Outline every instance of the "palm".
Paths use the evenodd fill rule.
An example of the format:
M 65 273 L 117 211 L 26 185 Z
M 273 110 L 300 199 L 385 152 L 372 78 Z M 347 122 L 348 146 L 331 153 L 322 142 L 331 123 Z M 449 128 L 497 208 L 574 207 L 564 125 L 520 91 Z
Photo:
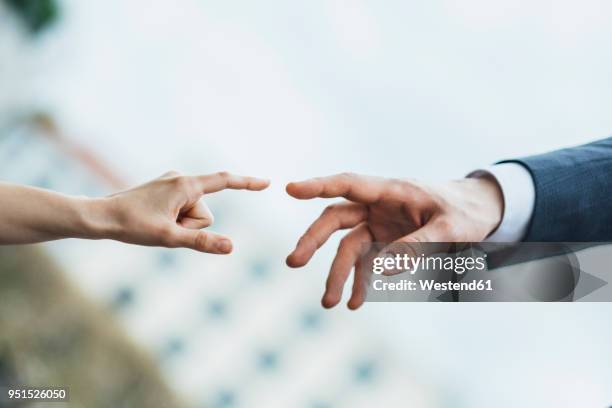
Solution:
M 368 216 L 366 222 L 370 230 L 373 241 L 378 242 L 387 243 L 392 242 L 411 233 L 420 227 L 419 221 L 403 210 L 403 206 L 395 203 L 382 202 L 374 205 L 367 206 L 368 212 Z

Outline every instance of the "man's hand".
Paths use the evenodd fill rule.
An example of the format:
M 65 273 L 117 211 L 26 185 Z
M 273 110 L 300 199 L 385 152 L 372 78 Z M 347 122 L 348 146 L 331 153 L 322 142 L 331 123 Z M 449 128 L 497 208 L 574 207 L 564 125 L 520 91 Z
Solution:
M 106 215 L 100 223 L 91 228 L 96 231 L 95 238 L 109 238 L 128 243 L 151 246 L 184 247 L 207 253 L 226 254 L 232 252 L 232 243 L 229 238 L 210 232 L 200 231 L 213 223 L 213 216 L 207 206 L 201 199 L 206 194 L 213 193 L 226 189 L 240 189 L 258 191 L 267 188 L 269 184 L 268 180 L 234 175 L 224 172 L 198 176 L 183 176 L 175 172 L 170 172 L 157 179 L 143 185 L 100 200 L 94 200 L 93 205 Z
M 286 190 L 293 197 L 301 199 L 344 197 L 345 201 L 328 206 L 300 239 L 295 249 L 287 258 L 287 264 L 292 267 L 305 266 L 317 249 L 321 247 L 336 230 L 350 229 L 349 233 L 342 239 L 328 277 L 322 303 L 327 308 L 337 305 L 341 299 L 343 287 L 353 267 L 358 271 L 362 244 L 373 242 L 393 243 L 448 242 L 477 242 L 486 238 L 500 223 L 503 211 L 503 198 L 500 188 L 494 180 L 486 178 L 456 180 L 440 185 L 429 185 L 411 180 L 389 179 L 348 174 L 329 176 L 288 184 Z M 351 297 L 348 303 L 348 308 L 355 309 L 363 304 L 368 276 L 355 276 Z

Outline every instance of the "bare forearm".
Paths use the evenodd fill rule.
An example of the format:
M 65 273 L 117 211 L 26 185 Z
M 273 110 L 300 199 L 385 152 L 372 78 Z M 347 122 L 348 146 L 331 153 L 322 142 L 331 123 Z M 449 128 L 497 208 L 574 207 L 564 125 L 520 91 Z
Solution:
M 102 238 L 107 229 L 105 225 L 109 220 L 105 217 L 106 207 L 103 199 L 93 199 L 69 196 L 41 189 L 4 183 L 0 183 L 0 244 L 16 244 L 33 243 L 72 237 L 93 239 Z

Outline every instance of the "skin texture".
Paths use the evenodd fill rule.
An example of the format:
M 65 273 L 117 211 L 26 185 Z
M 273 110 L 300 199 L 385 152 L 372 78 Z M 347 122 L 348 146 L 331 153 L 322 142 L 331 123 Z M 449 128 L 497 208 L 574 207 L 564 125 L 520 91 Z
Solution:
M 0 199 L 3 209 L 0 213 L 0 244 L 18 244 L 33 243 L 65 238 L 110 239 L 133 244 L 174 248 L 183 247 L 207 253 L 226 254 L 232 252 L 232 243 L 228 237 L 201 230 L 213 224 L 213 216 L 205 203 L 201 200 L 204 195 L 227 189 L 239 189 L 257 191 L 267 188 L 270 181 L 249 177 L 238 176 L 225 172 L 196 176 L 183 176 L 176 172 L 169 172 L 159 178 L 137 187 L 105 198 L 96 199 L 72 197 L 34 188 L 0 183 Z
M 288 194 L 297 199 L 330 198 L 343 197 L 344 201 L 328 206 L 298 241 L 296 248 L 287 258 L 288 266 L 297 268 L 306 265 L 314 254 L 334 232 L 343 229 L 350 230 L 341 241 L 330 269 L 322 302 L 325 308 L 334 307 L 340 302 L 344 285 L 353 268 L 361 274 L 360 261 L 363 244 L 372 242 L 417 244 L 425 242 L 476 242 L 484 240 L 500 224 L 503 213 L 503 198 L 501 190 L 494 180 L 487 178 L 457 180 L 438 185 L 431 185 L 412 180 L 389 179 L 344 173 L 338 175 L 307 180 L 288 184 L 286 188 Z M 355 276 L 351 296 L 347 306 L 351 309 L 356 309 L 364 303 L 368 276 Z

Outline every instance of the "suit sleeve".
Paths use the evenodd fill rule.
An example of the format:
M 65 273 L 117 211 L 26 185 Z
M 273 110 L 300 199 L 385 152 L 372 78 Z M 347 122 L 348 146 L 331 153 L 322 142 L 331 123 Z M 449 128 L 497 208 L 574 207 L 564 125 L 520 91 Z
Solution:
M 612 241 L 612 137 L 577 147 L 564 149 L 544 154 L 511 160 L 506 160 L 499 163 L 517 163 L 525 167 L 532 176 L 536 191 L 533 215 L 523 240 L 541 242 L 591 242 Z

